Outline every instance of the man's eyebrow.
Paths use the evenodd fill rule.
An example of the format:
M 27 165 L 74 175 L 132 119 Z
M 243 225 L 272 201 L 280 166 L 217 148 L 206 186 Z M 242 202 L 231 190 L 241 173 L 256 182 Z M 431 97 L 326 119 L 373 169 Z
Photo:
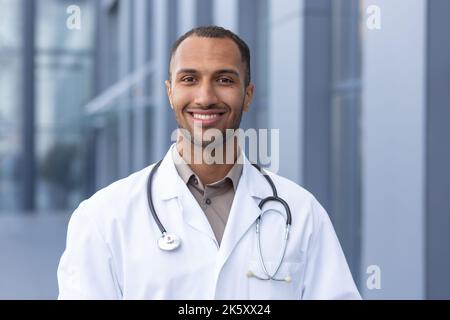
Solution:
M 216 72 L 216 74 L 232 74 L 238 77 L 240 76 L 239 72 L 233 69 L 221 69 Z
M 194 69 L 181 69 L 177 71 L 177 74 L 187 73 L 190 74 L 194 74 L 198 73 L 198 71 Z
M 217 71 L 216 70 L 215 74 L 232 74 L 238 77 L 240 76 L 239 72 L 233 69 L 221 69 Z M 184 68 L 186 69 L 182 69 L 178 70 L 176 74 L 195 74 L 199 73 L 198 70 L 194 69 Z

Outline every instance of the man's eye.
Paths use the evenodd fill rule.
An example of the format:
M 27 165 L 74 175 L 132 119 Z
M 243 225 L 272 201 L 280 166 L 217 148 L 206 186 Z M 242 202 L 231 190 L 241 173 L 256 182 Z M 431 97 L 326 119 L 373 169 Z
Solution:
M 227 78 L 220 78 L 217 80 L 221 83 L 226 84 L 231 84 L 235 82 L 231 79 Z
M 183 82 L 188 82 L 186 83 L 194 82 L 195 80 L 195 78 L 190 76 L 189 77 L 185 77 L 180 80 Z

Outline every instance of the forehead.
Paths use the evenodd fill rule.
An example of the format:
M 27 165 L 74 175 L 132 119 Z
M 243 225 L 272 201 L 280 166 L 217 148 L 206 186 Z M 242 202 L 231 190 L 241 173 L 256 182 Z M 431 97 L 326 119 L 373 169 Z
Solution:
M 235 42 L 228 38 L 207 38 L 194 36 L 186 39 L 179 45 L 173 57 L 171 66 L 172 72 L 177 72 L 177 70 L 187 68 L 201 69 L 216 68 L 232 68 L 243 69 L 244 66 L 239 48 Z

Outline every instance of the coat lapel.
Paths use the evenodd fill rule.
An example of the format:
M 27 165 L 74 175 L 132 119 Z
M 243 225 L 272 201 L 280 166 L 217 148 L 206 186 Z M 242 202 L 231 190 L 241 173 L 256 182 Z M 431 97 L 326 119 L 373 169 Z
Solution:
M 194 229 L 202 233 L 207 236 L 218 245 L 214 234 L 205 214 L 192 194 L 177 172 L 172 156 L 172 148 L 176 146 L 174 143 L 167 153 L 162 162 L 155 178 L 153 193 L 155 198 L 155 188 L 159 189 L 158 193 L 162 200 L 168 200 L 177 197 L 183 213 L 183 218 L 185 222 Z
M 272 194 L 272 191 L 266 180 L 260 172 L 256 168 L 255 169 L 244 155 L 244 164 L 241 178 L 235 195 L 223 238 L 219 253 L 218 269 L 218 273 L 240 240 L 244 235 L 254 224 L 261 212 L 258 206 L 260 200 Z

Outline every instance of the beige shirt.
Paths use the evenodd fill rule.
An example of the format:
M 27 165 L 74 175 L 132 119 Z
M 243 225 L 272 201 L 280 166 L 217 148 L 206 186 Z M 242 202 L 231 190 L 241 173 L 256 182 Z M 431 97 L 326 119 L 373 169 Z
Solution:
M 242 172 L 242 161 L 237 161 L 224 178 L 218 181 L 205 186 L 178 152 L 175 145 L 172 151 L 175 166 L 180 176 L 202 209 L 210 224 L 215 235 L 217 241 L 220 245 L 231 208 L 234 197 Z M 238 157 L 242 156 L 239 149 Z

